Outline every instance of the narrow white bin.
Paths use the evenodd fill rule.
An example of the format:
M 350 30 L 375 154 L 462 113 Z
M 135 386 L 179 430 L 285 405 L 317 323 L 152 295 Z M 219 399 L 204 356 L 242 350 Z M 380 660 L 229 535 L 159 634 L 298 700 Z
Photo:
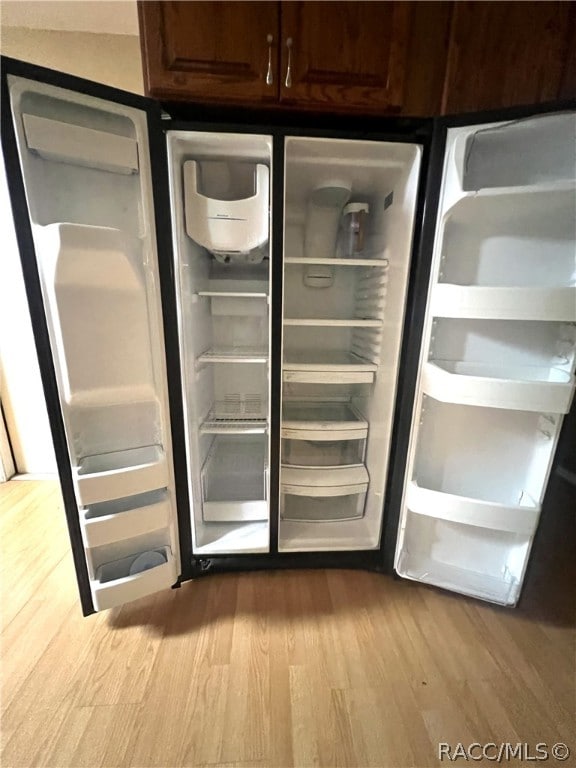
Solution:
M 79 503 L 84 505 L 116 499 L 166 487 L 169 481 L 169 475 L 166 457 L 161 446 L 148 446 L 139 448 L 86 457 L 80 460 L 79 466 L 74 469 L 74 478 Z
M 87 548 L 100 546 L 130 538 L 160 529 L 167 528 L 170 523 L 170 497 L 167 490 L 160 490 L 147 493 L 100 503 L 96 503 L 80 510 L 81 521 L 84 543 Z
M 145 553 L 139 553 L 101 565 L 96 572 L 96 578 L 91 581 L 91 586 L 94 606 L 98 611 L 108 609 L 141 598 L 172 586 L 177 581 L 176 563 L 172 553 L 170 547 L 161 547 L 152 551 L 163 558 L 164 562 L 146 570 L 130 574 L 131 569 L 136 565 L 135 560 Z

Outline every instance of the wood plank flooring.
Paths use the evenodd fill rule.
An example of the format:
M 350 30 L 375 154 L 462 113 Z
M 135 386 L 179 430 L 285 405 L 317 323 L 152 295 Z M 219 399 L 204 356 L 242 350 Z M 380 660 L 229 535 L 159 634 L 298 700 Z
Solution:
M 302 571 L 215 575 L 87 619 L 81 617 L 59 490 L 55 483 L 14 481 L 0 486 L 0 531 L 2 538 L 2 766 L 68 768 L 105 766 L 259 768 L 323 766 L 423 767 L 439 765 L 438 742 L 568 742 L 576 756 L 576 739 L 573 735 L 575 679 L 575 622 L 574 493 L 565 481 L 554 479 L 520 609 L 504 609 L 392 578 L 364 572 Z

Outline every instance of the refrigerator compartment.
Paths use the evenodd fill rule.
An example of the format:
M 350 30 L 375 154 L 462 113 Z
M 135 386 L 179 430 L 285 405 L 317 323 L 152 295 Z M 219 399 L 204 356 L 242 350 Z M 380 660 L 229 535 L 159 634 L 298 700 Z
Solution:
M 408 484 L 405 505 L 412 513 L 438 519 L 517 534 L 533 535 L 537 526 L 541 508 L 528 493 L 522 491 L 516 505 L 502 504 L 440 492 L 421 487 L 413 481 Z
M 400 576 L 504 605 L 514 605 L 517 601 L 532 539 L 531 535 L 491 529 L 424 516 L 407 511 L 403 548 L 396 565 L 396 570 Z
M 170 548 L 166 546 L 151 551 L 163 558 L 164 562 L 148 569 L 131 573 L 132 569 L 145 567 L 141 552 L 99 566 L 96 572 L 96 577 L 91 582 L 91 589 L 95 610 L 105 610 L 146 596 L 161 590 L 170 588 L 177 580 L 178 576 L 175 559 Z M 160 560 L 156 556 L 153 561 Z
M 185 160 L 182 165 L 184 190 L 186 233 L 197 243 L 213 253 L 231 258 L 250 253 L 267 242 L 269 233 L 269 208 L 270 186 L 268 166 L 262 163 L 239 163 L 232 160 Z M 246 187 L 246 173 L 252 174 L 251 183 Z
M 84 543 L 87 548 L 105 545 L 119 540 L 126 539 L 170 526 L 170 515 L 171 507 L 169 493 L 165 490 L 159 490 L 99 503 L 95 503 L 80 509 L 80 516 Z
M 207 350 L 197 358 L 199 363 L 267 363 L 269 358 L 268 348 L 261 346 L 216 346 Z
M 267 438 L 263 435 L 238 436 L 216 435 L 213 441 L 202 470 L 201 477 L 203 501 L 203 518 L 205 522 L 226 522 L 264 520 L 268 518 L 267 483 Z
M 571 190 L 501 194 L 490 196 L 486 194 L 465 198 L 457 203 L 445 217 L 439 281 L 443 283 L 492 287 L 529 287 L 550 288 L 576 285 L 575 237 L 574 212 L 576 205 L 576 187 Z
M 425 393 L 437 400 L 447 402 L 525 411 L 541 411 L 557 413 L 565 413 L 569 411 L 574 389 L 574 377 L 567 372 L 559 369 L 530 366 L 510 366 L 495 364 L 456 361 L 434 360 L 424 364 L 422 388 Z
M 438 317 L 481 319 L 534 320 L 576 322 L 576 287 L 545 288 L 525 287 L 492 287 L 464 286 L 448 284 L 438 284 L 433 287 L 430 311 L 431 315 Z
M 574 137 L 576 133 L 576 112 L 562 114 L 548 115 L 543 119 L 539 116 L 476 129 L 463 138 L 462 152 L 464 163 L 462 174 L 463 190 L 479 190 L 487 187 L 491 188 L 545 184 L 576 178 L 574 154 Z
M 320 435 L 320 439 L 307 439 L 300 436 L 293 438 L 283 438 L 281 445 L 281 459 L 282 465 L 289 465 L 319 467 L 324 466 L 331 467 L 337 465 L 355 465 L 363 462 L 365 451 L 365 438 L 357 439 L 350 439 L 334 437 L 330 438 L 330 434 L 325 432 Z
M 555 443 L 554 435 L 561 417 L 557 415 L 446 403 L 424 396 L 420 417 L 417 448 L 414 460 L 413 478 L 420 487 L 497 504 L 518 505 L 522 493 L 526 492 L 539 503 L 545 486 Z
M 36 115 L 23 113 L 22 117 L 27 147 L 46 160 L 58 161 L 123 174 L 137 173 L 139 168 L 137 139 L 62 121 Z
M 167 487 L 169 482 L 169 470 L 165 454 L 161 446 L 155 445 L 85 457 L 81 459 L 78 466 L 73 469 L 75 486 L 79 503 L 85 506 L 95 503 L 108 501 L 134 495 Z
M 282 520 L 317 524 L 350 521 L 362 518 L 364 511 L 366 493 L 349 493 L 340 495 L 310 496 L 301 494 L 295 495 L 284 491 L 281 497 L 281 516 Z
M 290 401 L 284 400 L 281 433 L 281 437 L 297 440 L 313 440 L 322 441 L 367 439 L 368 431 L 368 423 L 349 403 L 307 402 Z

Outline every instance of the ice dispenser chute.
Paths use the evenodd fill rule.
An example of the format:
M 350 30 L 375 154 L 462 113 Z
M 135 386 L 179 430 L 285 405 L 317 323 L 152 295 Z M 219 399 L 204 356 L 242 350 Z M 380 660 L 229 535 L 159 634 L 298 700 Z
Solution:
M 254 174 L 254 192 L 251 196 L 234 199 L 222 199 L 207 196 L 200 191 L 201 181 L 201 164 L 194 160 L 189 160 L 184 163 L 185 211 L 187 233 L 194 241 L 208 250 L 221 262 L 238 261 L 253 263 L 259 263 L 265 255 L 262 246 L 267 243 L 269 235 L 269 168 L 261 163 L 253 164 Z

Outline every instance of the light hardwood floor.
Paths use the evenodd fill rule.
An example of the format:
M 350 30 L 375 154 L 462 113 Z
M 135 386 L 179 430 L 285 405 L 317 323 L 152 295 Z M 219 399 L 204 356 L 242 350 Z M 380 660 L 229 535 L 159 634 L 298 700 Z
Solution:
M 54 768 L 110 766 L 269 768 L 276 766 L 368 766 L 397 768 L 438 765 L 438 742 L 569 742 L 576 755 L 576 739 L 572 734 L 575 684 L 574 633 L 574 499 L 567 484 L 555 479 L 554 504 L 549 503 L 521 608 L 504 609 L 368 572 L 304 571 L 214 575 L 106 613 L 81 618 L 59 491 L 55 483 L 14 481 L 0 487 L 0 520 L 2 539 L 2 766 L 50 766 Z

